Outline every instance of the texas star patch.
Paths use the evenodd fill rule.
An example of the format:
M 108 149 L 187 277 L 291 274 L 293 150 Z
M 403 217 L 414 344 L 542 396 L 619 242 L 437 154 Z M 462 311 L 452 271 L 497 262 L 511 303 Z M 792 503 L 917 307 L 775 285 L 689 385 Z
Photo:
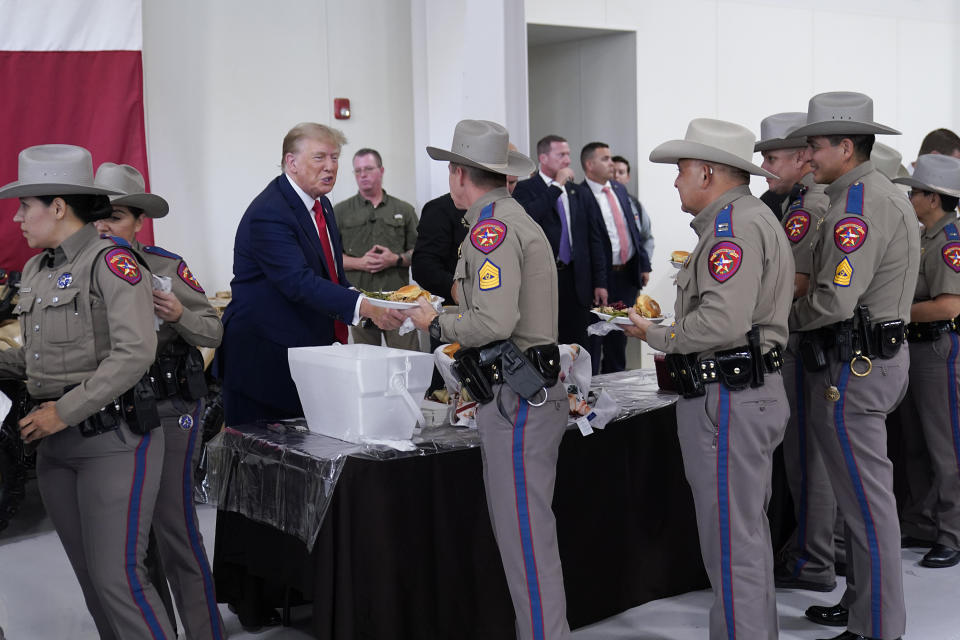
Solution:
M 942 255 L 945 262 L 954 272 L 960 273 L 960 242 L 950 242 L 943 247 L 942 251 Z
M 139 283 L 142 277 L 139 266 L 128 250 L 124 248 L 116 248 L 109 251 L 105 254 L 105 260 L 110 271 L 120 278 L 133 285 Z
M 848 258 L 844 257 L 836 268 L 834 282 L 837 286 L 846 287 L 850 286 L 854 272 L 853 267 Z
M 788 239 L 795 244 L 801 241 L 807 233 L 810 227 L 811 218 L 809 213 L 802 209 L 798 209 L 791 214 L 787 219 L 784 226 Z
M 488 259 L 483 262 L 478 271 L 479 290 L 486 291 L 499 288 L 501 283 L 500 276 L 500 268 Z
M 841 220 L 835 225 L 834 232 L 835 245 L 844 253 L 850 253 L 855 251 L 863 245 L 867 236 L 868 228 L 866 223 L 862 218 L 848 217 Z
M 185 262 L 181 261 L 177 271 L 179 276 L 186 284 L 199 293 L 205 293 L 200 284 L 190 271 Z
M 723 241 L 716 244 L 710 251 L 708 263 L 710 273 L 718 282 L 723 283 L 733 276 L 738 270 L 742 260 L 742 250 L 738 245 L 732 242 Z
M 506 225 L 502 222 L 492 218 L 477 223 L 472 229 L 470 234 L 471 242 L 475 248 L 485 254 L 489 254 L 501 244 L 506 237 L 507 229 Z

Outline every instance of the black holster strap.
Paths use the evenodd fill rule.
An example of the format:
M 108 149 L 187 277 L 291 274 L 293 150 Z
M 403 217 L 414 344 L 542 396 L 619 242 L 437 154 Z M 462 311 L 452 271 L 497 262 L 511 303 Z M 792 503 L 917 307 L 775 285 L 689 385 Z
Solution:
M 941 321 L 917 323 L 913 322 L 908 324 L 906 329 L 907 333 L 907 340 L 910 342 L 929 342 L 937 340 L 943 334 L 958 331 L 953 320 L 948 321 Z

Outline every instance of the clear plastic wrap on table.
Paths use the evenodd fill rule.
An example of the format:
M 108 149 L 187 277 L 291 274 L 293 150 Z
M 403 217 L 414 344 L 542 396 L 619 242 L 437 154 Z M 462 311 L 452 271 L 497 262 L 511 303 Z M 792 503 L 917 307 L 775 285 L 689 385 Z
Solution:
M 350 443 L 307 430 L 305 420 L 299 419 L 268 425 L 250 425 L 226 428 L 206 445 L 206 480 L 210 501 L 221 509 L 241 514 L 255 521 L 272 526 L 298 538 L 311 550 L 329 507 L 338 478 L 348 457 L 383 460 L 429 455 L 480 446 L 477 430 L 447 425 L 416 431 L 411 441 L 416 447 L 410 451 L 400 451 L 388 446 Z M 592 393 L 605 391 L 615 399 L 620 409 L 615 419 L 620 420 L 674 404 L 678 395 L 658 390 L 655 371 L 651 369 L 599 375 L 592 378 Z

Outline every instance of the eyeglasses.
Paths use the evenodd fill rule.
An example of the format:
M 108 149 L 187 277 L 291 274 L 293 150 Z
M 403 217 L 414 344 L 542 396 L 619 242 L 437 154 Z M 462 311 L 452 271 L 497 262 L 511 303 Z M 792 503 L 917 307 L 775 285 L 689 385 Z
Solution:
M 364 175 L 370 173 L 374 173 L 380 170 L 380 167 L 363 167 L 354 169 L 354 175 Z

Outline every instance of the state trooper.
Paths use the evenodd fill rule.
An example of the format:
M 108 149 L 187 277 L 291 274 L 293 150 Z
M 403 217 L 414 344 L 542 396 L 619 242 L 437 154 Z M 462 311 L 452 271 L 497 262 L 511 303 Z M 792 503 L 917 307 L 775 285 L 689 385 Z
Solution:
M 45 250 L 29 260 L 23 270 L 18 308 L 23 347 L 0 352 L 0 376 L 26 378 L 29 393 L 40 405 L 20 421 L 20 435 L 26 443 L 37 443 L 37 476 L 42 499 L 73 568 L 101 638 L 176 638 L 155 589 L 147 580 L 143 562 L 160 479 L 164 439 L 147 373 L 156 349 L 150 274 L 141 268 L 127 242 L 116 238 L 102 238 L 92 222 L 111 213 L 107 196 L 117 192 L 94 185 L 91 155 L 85 148 L 54 144 L 29 147 L 19 155 L 19 180 L 0 188 L 0 198 L 18 197 L 21 203 L 13 220 L 19 223 L 29 246 Z
M 932 513 L 934 544 L 921 560 L 921 565 L 933 568 L 951 567 L 960 562 L 960 423 L 959 379 L 960 369 L 960 338 L 955 318 L 960 315 L 960 233 L 957 222 L 957 206 L 960 195 L 960 159 L 940 154 L 919 155 L 913 176 L 897 178 L 893 181 L 911 187 L 909 197 L 919 220 L 923 225 L 919 275 L 911 309 L 907 337 L 910 344 L 910 370 L 907 400 L 901 410 L 904 415 L 918 416 L 934 475 Z
M 892 465 L 886 454 L 886 416 L 900 403 L 906 391 L 910 357 L 902 339 L 917 278 L 920 254 L 916 217 L 903 193 L 869 162 L 875 134 L 898 134 L 896 130 L 873 122 L 873 101 L 866 95 L 850 92 L 816 94 L 809 102 L 807 124 L 791 134 L 808 137 L 815 182 L 825 184 L 829 205 L 820 238 L 814 249 L 810 287 L 806 295 L 795 301 L 790 318 L 790 329 L 803 332 L 799 347 L 808 380 L 808 417 L 824 455 L 824 460 L 846 528 L 847 562 L 847 589 L 838 606 L 807 608 L 806 616 L 817 623 L 848 627 L 836 640 L 900 638 L 906 626 L 900 554 L 900 531 L 892 485 Z
M 428 331 L 435 340 L 461 343 L 454 367 L 463 383 L 481 404 L 476 417 L 481 446 L 488 508 L 515 611 L 518 638 L 539 640 L 569 637 L 563 582 L 552 503 L 558 450 L 567 422 L 568 407 L 564 385 L 559 381 L 557 273 L 552 249 L 542 229 L 507 192 L 506 176 L 528 176 L 536 167 L 528 157 L 508 149 L 508 130 L 496 123 L 479 120 L 462 120 L 455 129 L 451 151 L 427 146 L 427 152 L 434 160 L 449 161 L 449 191 L 457 208 L 468 209 L 465 218 L 470 227 L 454 272 L 458 313 L 438 314 L 426 303 L 408 312 L 419 329 Z
M 154 276 L 168 279 L 171 291 L 153 290 L 154 313 L 162 322 L 157 330 L 157 352 L 151 372 L 159 393 L 158 411 L 164 433 L 165 451 L 153 526 L 164 574 L 168 577 L 180 616 L 189 639 L 220 639 L 226 635 L 217 604 L 212 576 L 193 501 L 194 473 L 202 447 L 202 417 L 205 406 L 206 387 L 203 358 L 196 346 L 217 347 L 224 332 L 219 317 L 183 258 L 158 246 L 145 246 L 135 239 L 145 217 L 156 219 L 167 215 L 170 206 L 161 196 L 145 192 L 145 180 L 134 167 L 107 162 L 98 167 L 94 183 L 122 194 L 110 197 L 112 209 L 110 216 L 95 223 L 99 230 L 127 241 Z M 157 587 L 162 592 L 168 588 L 163 580 Z
M 711 119 L 695 119 L 689 123 L 685 139 L 662 143 L 649 154 L 652 162 L 678 164 L 679 174 L 675 181 L 683 210 L 695 216 L 690 224 L 700 239 L 677 276 L 676 322 L 670 326 L 656 325 L 632 311 L 626 332 L 667 353 L 667 365 L 683 396 L 677 403 L 677 425 L 685 472 L 693 492 L 702 555 L 715 599 L 710 611 L 709 637 L 714 640 L 740 638 L 775 640 L 778 635 L 771 540 L 765 508 L 770 489 L 773 452 L 783 438 L 789 410 L 780 372 L 782 349 L 788 337 L 787 320 L 793 291 L 794 265 L 790 245 L 776 216 L 749 191 L 749 174 L 776 177 L 751 162 L 756 137 L 749 130 L 737 124 Z
M 776 587 L 832 592 L 836 585 L 834 542 L 836 504 L 820 451 L 810 431 L 804 399 L 805 378 L 798 354 L 799 334 L 791 333 L 783 355 L 782 375 L 790 412 L 783 443 L 785 471 L 793 502 L 797 526 L 784 548 L 775 568 Z M 805 295 L 809 285 L 813 248 L 829 202 L 822 186 L 814 182 L 807 151 L 806 138 L 791 136 L 790 131 L 806 124 L 806 112 L 785 112 L 769 116 L 761 121 L 761 139 L 754 148 L 763 155 L 762 168 L 779 177 L 766 180 L 773 192 L 789 194 L 778 214 L 792 248 L 795 266 L 794 298 Z

